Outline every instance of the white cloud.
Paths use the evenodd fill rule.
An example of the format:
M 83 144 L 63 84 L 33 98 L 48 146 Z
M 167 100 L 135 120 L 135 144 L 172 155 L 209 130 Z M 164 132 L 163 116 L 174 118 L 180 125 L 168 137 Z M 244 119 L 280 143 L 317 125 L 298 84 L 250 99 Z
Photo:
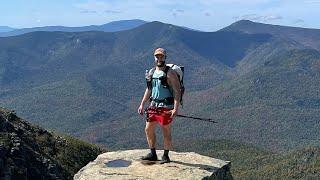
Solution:
M 81 10 L 80 12 L 83 13 L 96 13 L 100 14 L 107 13 L 117 13 L 121 12 L 114 9 L 116 8 L 114 4 L 110 2 L 98 1 L 92 0 L 94 1 L 89 1 L 82 3 L 78 3 L 74 4 L 74 8 L 75 7 Z
M 244 14 L 246 15 L 238 16 L 234 16 L 233 19 L 238 20 L 251 20 L 255 21 L 256 20 L 260 20 L 262 16 L 260 16 L 256 14 Z
M 306 3 L 313 4 L 320 4 L 320 0 L 309 0 L 305 1 Z
M 104 11 L 107 13 L 111 14 L 115 14 L 122 13 L 120 11 L 106 10 Z
M 262 20 L 265 22 L 267 22 L 277 20 L 283 19 L 283 17 L 278 15 L 265 15 L 267 16 L 262 16 Z
M 266 15 L 250 14 L 244 14 L 246 15 L 238 16 L 234 16 L 233 19 L 238 20 L 250 20 L 255 21 L 268 22 L 276 20 L 280 20 L 284 18 L 283 17 L 278 15 Z
M 97 13 L 97 11 L 91 10 L 82 10 L 84 11 L 80 11 L 80 13 L 86 13 L 84 14 L 94 13 L 92 14 Z
M 208 12 L 205 12 L 204 15 L 206 16 L 210 16 L 212 15 Z
M 89 1 L 87 2 L 74 4 L 74 6 L 80 9 L 91 11 L 94 10 L 103 10 L 109 8 L 110 8 L 110 7 L 109 3 L 108 3 L 101 1 Z
M 239 3 L 249 5 L 249 4 L 254 5 L 268 3 L 273 1 L 271 0 L 222 0 L 224 1 L 218 0 L 200 0 L 197 2 L 199 2 L 204 5 L 205 5 L 209 6 L 207 5 L 223 4 L 230 4 Z
M 172 14 L 175 18 L 176 17 L 183 14 L 184 12 L 184 10 L 180 9 L 173 9 Z
M 301 19 L 297 19 L 292 22 L 295 24 L 304 24 L 305 22 L 305 21 Z

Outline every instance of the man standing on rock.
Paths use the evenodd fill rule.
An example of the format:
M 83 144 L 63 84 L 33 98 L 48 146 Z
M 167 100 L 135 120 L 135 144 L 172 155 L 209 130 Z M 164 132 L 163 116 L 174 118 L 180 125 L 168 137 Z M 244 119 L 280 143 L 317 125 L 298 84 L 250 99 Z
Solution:
M 149 147 L 151 151 L 148 155 L 142 157 L 141 159 L 144 160 L 156 161 L 158 160 L 156 152 L 156 140 L 155 129 L 158 122 L 161 127 L 163 133 L 164 139 L 164 153 L 162 157 L 161 164 L 170 162 L 169 151 L 172 147 L 171 130 L 171 123 L 174 117 L 178 114 L 178 110 L 180 101 L 180 83 L 176 72 L 168 67 L 165 62 L 166 58 L 166 51 L 162 48 L 157 48 L 154 53 L 156 67 L 151 69 L 146 75 L 148 87 L 146 89 L 140 105 L 138 109 L 138 113 L 143 116 L 144 112 L 144 107 L 147 101 L 150 100 L 150 105 L 147 109 L 147 119 L 145 129 L 145 131 Z

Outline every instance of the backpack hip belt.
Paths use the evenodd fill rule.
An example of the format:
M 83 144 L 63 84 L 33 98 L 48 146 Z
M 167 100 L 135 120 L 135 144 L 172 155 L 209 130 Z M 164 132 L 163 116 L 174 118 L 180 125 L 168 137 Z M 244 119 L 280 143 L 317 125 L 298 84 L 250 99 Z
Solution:
M 161 100 L 152 98 L 151 96 L 150 98 L 150 102 L 152 102 L 152 101 L 156 103 L 164 103 L 166 105 L 170 105 L 174 104 L 174 98 L 172 97 L 168 97 L 164 99 Z

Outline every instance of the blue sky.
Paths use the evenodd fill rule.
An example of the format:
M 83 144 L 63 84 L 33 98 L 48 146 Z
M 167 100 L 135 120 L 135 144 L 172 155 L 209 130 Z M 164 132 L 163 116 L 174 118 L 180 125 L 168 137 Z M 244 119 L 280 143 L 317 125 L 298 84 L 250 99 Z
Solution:
M 183 1 L 165 0 L 63 0 L 9 0 L 1 2 L 0 9 L 0 26 L 8 26 L 16 28 L 45 26 L 52 25 L 75 26 L 95 25 L 104 24 L 112 21 L 132 19 L 140 19 L 148 21 L 159 21 L 188 27 L 205 31 L 216 31 L 240 19 L 247 19 L 259 22 L 282 25 L 303 27 L 320 29 L 320 0 L 226 0 L 222 1 L 214 0 L 187 0 Z

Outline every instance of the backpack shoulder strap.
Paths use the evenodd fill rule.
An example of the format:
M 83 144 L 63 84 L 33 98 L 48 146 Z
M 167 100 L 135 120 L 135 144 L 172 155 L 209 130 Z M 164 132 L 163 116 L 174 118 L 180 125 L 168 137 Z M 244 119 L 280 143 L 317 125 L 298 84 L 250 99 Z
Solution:
M 165 82 L 167 89 L 169 86 L 167 79 L 167 74 L 169 70 L 171 67 L 167 65 L 166 66 L 166 67 L 164 71 L 164 78 L 165 76 L 164 81 Z M 173 92 L 169 89 L 170 92 L 173 98 Z
M 152 79 L 155 69 L 155 67 L 152 68 L 147 72 L 146 77 L 147 88 L 151 90 L 152 90 L 152 81 L 153 77 Z
M 171 67 L 170 66 L 166 66 L 165 70 L 164 71 L 166 77 L 169 70 Z
M 150 69 L 149 72 L 149 76 L 151 76 L 151 78 L 154 73 L 156 68 L 154 67 Z

